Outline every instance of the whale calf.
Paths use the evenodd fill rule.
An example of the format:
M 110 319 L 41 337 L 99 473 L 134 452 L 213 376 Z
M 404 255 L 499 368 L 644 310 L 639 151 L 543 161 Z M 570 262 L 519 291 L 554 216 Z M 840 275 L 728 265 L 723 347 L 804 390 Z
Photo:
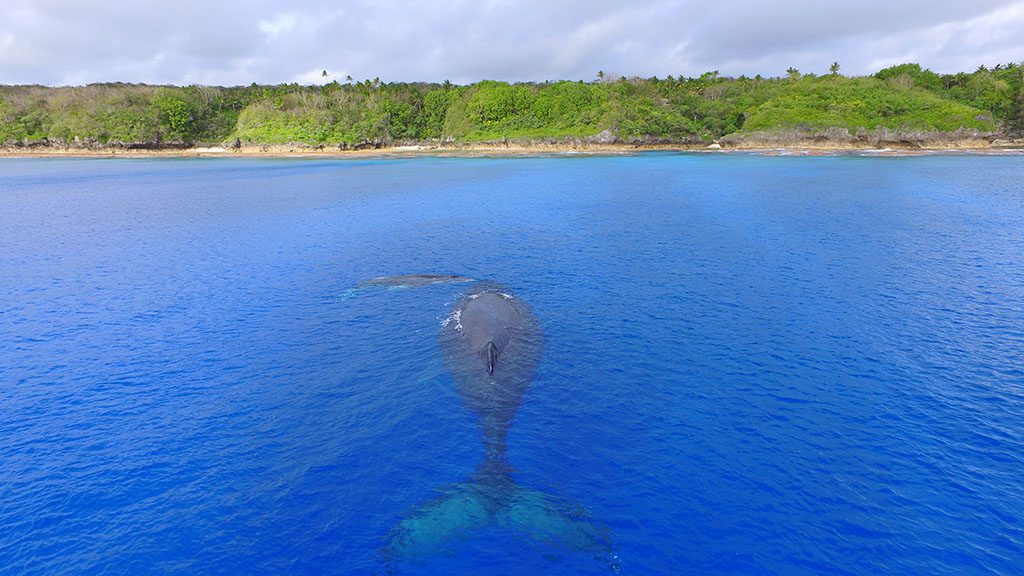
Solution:
M 472 537 L 474 533 L 492 525 L 503 527 L 529 539 L 559 548 L 590 552 L 616 570 L 618 559 L 613 553 L 607 529 L 590 523 L 579 504 L 518 485 L 507 462 L 507 441 L 508 431 L 525 393 L 534 381 L 544 347 L 544 339 L 539 322 L 525 302 L 500 285 L 486 283 L 475 286 L 454 304 L 439 333 L 440 348 L 463 405 L 475 416 L 485 453 L 483 461 L 468 481 L 444 488 L 439 496 L 404 516 L 392 532 L 384 549 L 386 561 L 390 566 L 406 558 L 429 556 L 451 542 Z
M 373 278 L 359 283 L 355 288 L 363 288 L 379 286 L 382 287 L 416 287 L 440 284 L 455 284 L 473 282 L 472 278 L 462 276 L 446 274 L 404 274 L 402 275 L 382 276 Z

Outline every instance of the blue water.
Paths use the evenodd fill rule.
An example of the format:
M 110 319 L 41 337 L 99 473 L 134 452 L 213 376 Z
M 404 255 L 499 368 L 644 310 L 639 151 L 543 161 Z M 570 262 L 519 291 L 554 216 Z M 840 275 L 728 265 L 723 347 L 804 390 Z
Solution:
M 381 551 L 395 525 L 412 510 L 473 474 L 485 451 L 441 358 L 437 332 L 464 286 L 352 291 L 357 281 L 382 274 L 441 271 L 500 282 L 530 306 L 544 328 L 545 348 L 538 375 L 511 428 L 507 454 L 516 482 L 575 501 L 611 535 L 620 574 L 1020 574 L 1024 566 L 1024 157 L 811 158 L 648 154 L 629 157 L 358 160 L 0 160 L 0 574 L 372 574 L 384 571 Z M 596 555 L 537 543 L 493 525 L 392 567 L 409 574 L 609 574 L 614 567 Z

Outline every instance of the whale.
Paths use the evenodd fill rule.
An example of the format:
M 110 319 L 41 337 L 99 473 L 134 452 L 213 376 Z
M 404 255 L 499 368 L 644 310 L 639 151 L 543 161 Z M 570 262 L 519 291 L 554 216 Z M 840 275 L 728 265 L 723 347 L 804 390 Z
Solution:
M 385 287 L 406 288 L 418 287 L 442 284 L 459 284 L 473 282 L 473 278 L 449 274 L 430 274 L 419 273 L 415 274 L 407 274 L 375 277 L 361 282 L 355 288 Z
M 487 457 L 494 462 L 503 462 L 506 454 L 506 441 L 509 428 L 526 392 L 534 381 L 544 347 L 543 333 L 538 321 L 526 303 L 497 284 L 470 292 L 454 305 L 448 322 L 442 326 L 439 339 L 446 366 L 453 379 L 462 403 L 475 416 Z
M 474 418 L 485 456 L 473 475 L 464 482 L 440 489 L 438 496 L 405 514 L 388 536 L 383 552 L 390 572 L 404 559 L 429 557 L 457 541 L 469 539 L 487 527 L 498 526 L 530 541 L 558 549 L 586 552 L 615 569 L 617 563 L 608 529 L 590 521 L 582 506 L 570 500 L 519 485 L 514 478 L 507 457 L 507 434 L 526 393 L 534 382 L 545 345 L 541 324 L 526 302 L 501 285 L 487 281 L 475 286 L 455 302 L 441 326 L 438 338 L 440 349 L 463 406 Z

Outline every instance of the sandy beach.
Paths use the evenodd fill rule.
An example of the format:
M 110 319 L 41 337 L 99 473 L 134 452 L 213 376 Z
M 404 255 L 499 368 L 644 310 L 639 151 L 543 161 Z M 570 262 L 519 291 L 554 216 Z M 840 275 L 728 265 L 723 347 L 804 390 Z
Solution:
M 941 146 L 920 147 L 892 145 L 877 147 L 810 141 L 776 146 L 741 145 L 735 146 L 676 144 L 599 144 L 532 143 L 528 144 L 478 143 L 443 145 L 402 145 L 387 147 L 359 149 L 342 149 L 336 146 L 311 146 L 299 144 L 229 147 L 207 146 L 151 149 L 116 147 L 60 147 L 56 146 L 0 147 L 0 157 L 154 158 L 159 157 L 182 158 L 197 157 L 252 158 L 355 158 L 441 156 L 467 157 L 482 156 L 593 155 L 623 155 L 647 152 L 683 152 L 717 154 L 739 153 L 778 156 L 862 155 L 879 156 L 913 156 L 935 154 L 1024 155 L 1024 142 L 1009 142 L 997 144 L 970 141 Z

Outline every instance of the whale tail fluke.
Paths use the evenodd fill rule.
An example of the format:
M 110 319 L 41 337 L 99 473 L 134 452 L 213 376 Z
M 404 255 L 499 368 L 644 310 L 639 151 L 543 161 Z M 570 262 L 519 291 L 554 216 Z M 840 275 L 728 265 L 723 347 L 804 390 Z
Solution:
M 494 517 L 498 525 L 509 528 L 532 541 L 557 548 L 569 550 L 601 552 L 610 551 L 611 543 L 606 530 L 590 522 L 583 507 L 557 498 L 539 491 L 518 486 L 507 505 Z
M 617 572 L 618 558 L 612 551 L 611 539 L 606 528 L 590 522 L 583 508 L 554 496 L 516 485 L 508 476 L 483 483 L 479 479 L 451 486 L 436 498 L 402 519 L 392 532 L 384 551 L 388 572 L 394 572 L 402 561 L 410 559 L 421 561 L 443 552 L 452 544 L 471 539 L 486 528 L 495 527 L 509 530 L 513 535 L 548 548 L 566 551 L 590 553 Z

